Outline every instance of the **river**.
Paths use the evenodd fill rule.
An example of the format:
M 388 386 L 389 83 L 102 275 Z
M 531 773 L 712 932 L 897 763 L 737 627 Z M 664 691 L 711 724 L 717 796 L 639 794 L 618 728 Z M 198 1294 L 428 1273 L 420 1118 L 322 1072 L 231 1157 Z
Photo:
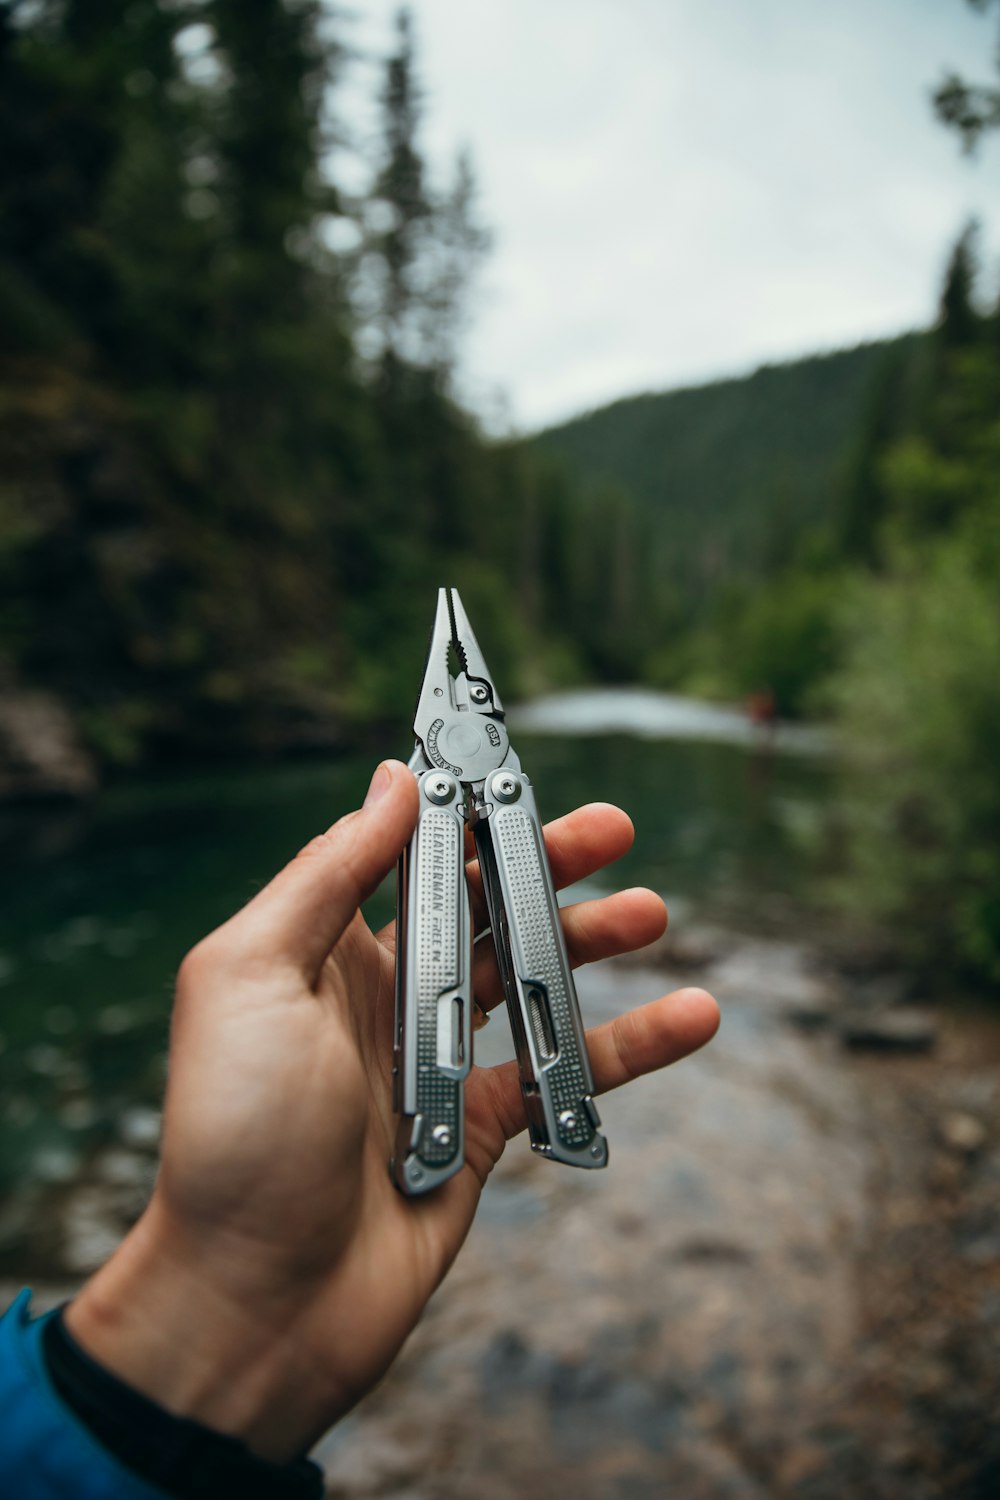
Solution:
M 127 1107 L 154 1104 L 161 1090 L 172 977 L 185 950 L 235 909 L 312 835 L 361 801 L 372 766 L 369 758 L 350 756 L 333 761 L 158 777 L 123 785 L 71 810 L 12 809 L 0 816 L 5 889 L 0 907 L 0 1187 L 10 1190 L 22 1182 L 67 1180 Z M 590 889 L 645 883 L 665 895 L 676 913 L 704 910 L 717 920 L 773 927 L 794 922 L 809 863 L 803 833 L 815 824 L 831 779 L 820 757 L 777 753 L 751 741 L 747 725 L 733 712 L 639 690 L 616 690 L 543 699 L 510 716 L 515 743 L 550 818 L 588 800 L 608 800 L 626 807 L 637 826 L 634 850 Z M 392 914 L 392 892 L 384 889 L 373 902 L 376 921 Z

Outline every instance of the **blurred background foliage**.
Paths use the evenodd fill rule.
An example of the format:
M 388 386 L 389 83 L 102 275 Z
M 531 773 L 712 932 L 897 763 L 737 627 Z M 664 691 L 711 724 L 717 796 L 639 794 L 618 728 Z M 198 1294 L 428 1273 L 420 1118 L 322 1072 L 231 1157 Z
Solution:
M 631 398 L 526 440 L 489 440 L 455 396 L 455 361 L 478 263 L 489 248 L 467 159 L 443 188 L 421 148 L 423 106 L 412 23 L 402 11 L 380 84 L 380 134 L 365 155 L 366 188 L 338 183 L 331 164 L 348 137 L 337 110 L 348 58 L 338 14 L 314 0 L 11 0 L 0 9 L 0 680 L 4 698 L 45 693 L 101 771 L 172 757 L 264 753 L 345 744 L 404 725 L 420 673 L 433 586 L 455 579 L 517 693 L 582 681 L 637 681 L 713 697 L 768 696 L 780 714 L 830 716 L 852 765 L 838 829 L 850 901 L 892 927 L 913 962 L 1000 978 L 1000 349 L 1000 305 L 978 269 L 974 225 L 955 244 L 934 329 L 690 390 Z M 942 121 L 972 147 L 1000 120 L 1000 90 L 949 77 L 935 99 Z
M 1000 981 L 1000 357 L 1000 305 L 995 274 L 984 274 L 977 256 L 977 225 L 962 229 L 944 276 L 936 324 L 926 332 L 773 369 L 764 368 L 748 379 L 624 401 L 540 436 L 539 444 L 563 455 L 579 475 L 597 470 L 603 484 L 617 477 L 651 519 L 650 542 L 670 604 L 659 616 L 643 669 L 650 681 L 708 696 L 766 695 L 781 714 L 827 716 L 838 731 L 845 772 L 842 802 L 830 819 L 841 867 L 833 893 L 854 920 L 892 934 L 898 955 L 926 979 Z M 934 95 L 938 117 L 972 149 L 1000 122 L 1000 87 L 949 76 Z M 989 12 L 994 0 L 973 0 L 974 8 Z
M 341 134 L 335 114 L 342 63 L 336 16 L 305 0 L 172 4 L 42 0 L 0 10 L 0 259 L 3 672 L 8 681 L 55 692 L 103 761 L 140 761 L 169 749 L 200 753 L 337 742 L 375 720 L 404 718 L 421 668 L 431 583 L 460 575 L 476 611 L 527 675 L 584 669 L 563 616 L 572 589 L 576 615 L 598 566 L 588 531 L 554 514 L 562 500 L 522 456 L 490 449 L 450 392 L 466 292 L 487 238 L 476 222 L 471 167 L 460 159 L 451 188 L 439 193 L 419 149 L 421 109 L 409 19 L 404 13 L 382 81 L 380 137 L 372 148 L 367 193 L 341 193 L 327 166 Z M 352 249 L 332 251 L 331 225 Z

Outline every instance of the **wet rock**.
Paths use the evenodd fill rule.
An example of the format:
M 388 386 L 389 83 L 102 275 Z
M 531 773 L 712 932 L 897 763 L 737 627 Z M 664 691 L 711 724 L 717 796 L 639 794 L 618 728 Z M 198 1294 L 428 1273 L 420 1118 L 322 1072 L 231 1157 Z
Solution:
M 63 1263 L 68 1271 L 87 1275 L 96 1270 L 108 1259 L 122 1239 L 125 1228 L 113 1194 L 99 1187 L 81 1188 L 72 1195 L 65 1207 L 63 1218 Z
M 868 1013 L 902 1007 L 912 996 L 912 983 L 906 976 L 895 973 L 890 973 L 867 979 L 851 987 L 857 1010 Z
M 84 1096 L 69 1099 L 59 1110 L 57 1118 L 65 1128 L 74 1132 L 89 1130 L 100 1117 L 99 1109 L 94 1101 Z
M 70 1272 L 84 1274 L 97 1269 L 109 1256 L 146 1206 L 155 1179 L 156 1163 L 149 1157 L 118 1149 L 103 1151 L 91 1164 L 86 1183 L 73 1189 L 63 1200 L 61 1210 L 61 1263 Z
M 93 791 L 98 783 L 95 764 L 83 747 L 69 712 L 54 696 L 39 692 L 22 692 L 8 689 L 0 691 L 0 799 L 82 797 Z
M 71 1182 L 79 1171 L 79 1156 L 67 1147 L 51 1146 L 37 1151 L 32 1162 L 32 1174 L 36 1181 L 43 1183 L 56 1184 Z
M 911 1053 L 925 1053 L 931 1051 L 937 1043 L 938 1030 L 935 1020 L 926 1012 L 913 1009 L 896 1009 L 849 1017 L 843 1020 L 839 1026 L 840 1038 L 845 1047 L 854 1051 Z
M 119 1150 L 110 1150 L 103 1153 L 97 1160 L 94 1166 L 94 1174 L 98 1180 L 114 1187 L 134 1188 L 138 1187 L 145 1188 L 150 1184 L 151 1172 L 148 1161 L 130 1152 Z
M 981 1121 L 969 1114 L 960 1112 L 952 1112 L 942 1118 L 938 1123 L 939 1134 L 942 1141 L 949 1149 L 959 1154 L 971 1156 L 979 1152 L 987 1140 L 987 1132 Z
M 829 1464 L 829 1455 L 826 1449 L 818 1443 L 801 1443 L 794 1446 L 783 1458 L 778 1468 L 778 1476 L 782 1486 L 790 1487 L 794 1491 L 823 1473 Z
M 707 988 L 728 991 L 740 1002 L 765 1009 L 783 1019 L 827 1017 L 838 1011 L 843 1003 L 840 979 L 818 966 L 814 952 L 805 945 L 764 939 L 748 939 L 732 948 L 710 967 L 704 977 Z
M 693 1239 L 682 1244 L 675 1253 L 675 1257 L 678 1261 L 706 1266 L 731 1265 L 745 1264 L 754 1258 L 752 1249 L 736 1240 L 719 1237 L 713 1238 L 707 1237 Z
M 732 935 L 716 929 L 679 922 L 675 929 L 672 925 L 663 936 L 647 947 L 625 958 L 625 963 L 634 962 L 644 965 L 661 967 L 680 974 L 700 971 L 726 954 L 733 946 Z
M 491 1342 L 484 1356 L 480 1372 L 484 1393 L 488 1399 L 501 1398 L 513 1391 L 520 1391 L 530 1377 L 537 1384 L 537 1373 L 532 1370 L 533 1357 L 528 1346 L 517 1330 L 509 1329 L 499 1332 Z
M 814 997 L 789 1002 L 784 1009 L 784 1019 L 790 1024 L 805 1032 L 819 1032 L 829 1027 L 835 1018 L 836 1008 L 830 996 Z
M 56 1078 L 63 1076 L 72 1070 L 72 1061 L 63 1049 L 49 1044 L 41 1043 L 27 1049 L 24 1055 L 26 1065 L 33 1072 L 43 1077 Z
M 101 1009 L 96 1018 L 98 1031 L 110 1036 L 120 1035 L 141 1023 L 142 1013 L 137 1005 L 116 1002 Z
M 154 1109 L 137 1106 L 125 1110 L 118 1119 L 118 1132 L 125 1145 L 136 1150 L 153 1151 L 158 1150 L 162 1119 L 161 1112 Z
M 973 1266 L 984 1269 L 1000 1268 L 1000 1230 L 992 1233 L 984 1233 L 968 1241 L 963 1247 L 962 1253 L 965 1260 Z M 1000 1328 L 1000 1310 L 994 1309 L 990 1320 Z

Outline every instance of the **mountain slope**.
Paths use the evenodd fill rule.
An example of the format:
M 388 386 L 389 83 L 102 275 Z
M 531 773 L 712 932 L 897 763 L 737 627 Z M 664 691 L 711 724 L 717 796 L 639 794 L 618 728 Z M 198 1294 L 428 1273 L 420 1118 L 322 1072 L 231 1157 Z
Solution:
M 584 489 L 617 488 L 630 495 L 646 519 L 655 566 L 675 583 L 684 580 L 691 589 L 765 572 L 780 562 L 799 535 L 814 525 L 835 518 L 849 488 L 866 418 L 890 362 L 910 361 L 923 340 L 919 334 L 760 369 L 748 376 L 696 387 L 627 398 L 540 433 L 531 445 L 560 459 Z

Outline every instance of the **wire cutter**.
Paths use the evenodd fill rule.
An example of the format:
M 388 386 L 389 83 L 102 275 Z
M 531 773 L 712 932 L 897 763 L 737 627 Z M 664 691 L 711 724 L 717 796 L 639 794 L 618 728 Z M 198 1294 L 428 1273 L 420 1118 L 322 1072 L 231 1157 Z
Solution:
M 533 788 L 509 742 L 502 704 L 456 589 L 441 589 L 414 724 L 416 746 L 409 764 L 419 783 L 420 809 L 415 831 L 400 860 L 397 891 L 397 944 L 394 1105 L 400 1117 L 391 1172 L 396 1186 L 409 1196 L 429 1192 L 459 1171 L 464 1162 L 464 1082 L 472 1063 L 472 933 L 464 854 L 466 826 L 472 829 L 481 870 L 492 937 L 514 1037 L 532 1149 L 546 1157 L 579 1167 L 605 1167 L 609 1152 L 593 1097 L 594 1088 L 580 1013 Z

